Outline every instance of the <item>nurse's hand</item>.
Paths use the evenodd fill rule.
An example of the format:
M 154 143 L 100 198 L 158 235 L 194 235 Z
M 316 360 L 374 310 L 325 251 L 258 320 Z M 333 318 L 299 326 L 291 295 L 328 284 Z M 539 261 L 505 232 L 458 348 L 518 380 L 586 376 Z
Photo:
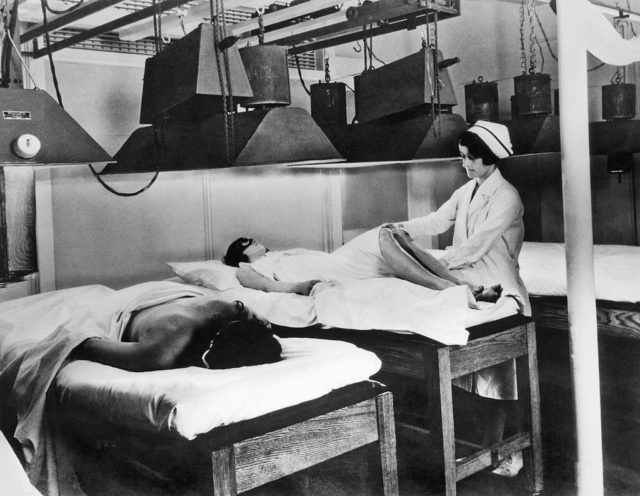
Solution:
M 438 261 L 443 267 L 448 268 L 449 266 L 449 262 L 445 258 L 442 258 L 438 259 Z
M 387 224 L 383 224 L 379 227 L 392 230 L 397 229 L 404 229 L 404 225 L 401 223 L 385 223 Z

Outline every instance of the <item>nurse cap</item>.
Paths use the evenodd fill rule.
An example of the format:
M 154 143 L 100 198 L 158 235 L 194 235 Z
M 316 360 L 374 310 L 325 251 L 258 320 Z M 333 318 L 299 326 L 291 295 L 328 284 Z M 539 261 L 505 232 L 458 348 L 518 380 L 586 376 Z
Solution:
M 513 155 L 513 151 L 508 128 L 504 125 L 487 121 L 479 120 L 467 130 L 477 135 L 499 159 Z

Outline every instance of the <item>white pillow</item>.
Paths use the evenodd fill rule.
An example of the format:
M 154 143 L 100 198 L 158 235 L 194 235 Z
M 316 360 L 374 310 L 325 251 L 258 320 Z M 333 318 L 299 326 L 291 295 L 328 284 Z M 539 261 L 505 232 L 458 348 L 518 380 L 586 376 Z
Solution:
M 187 262 L 167 262 L 173 273 L 185 281 L 192 284 L 222 291 L 243 286 L 237 278 L 237 268 L 226 265 L 220 261 L 210 260 L 211 261 Z

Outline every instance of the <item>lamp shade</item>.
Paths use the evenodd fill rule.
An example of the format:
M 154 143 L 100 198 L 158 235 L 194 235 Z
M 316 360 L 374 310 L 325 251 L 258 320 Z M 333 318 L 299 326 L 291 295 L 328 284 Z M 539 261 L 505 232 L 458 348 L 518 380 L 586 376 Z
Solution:
M 0 124 L 0 163 L 16 165 L 25 164 L 66 164 L 110 161 L 111 157 L 46 91 L 39 90 L 12 88 L 0 88 L 0 110 L 2 117 Z
M 221 88 L 214 43 L 213 25 L 204 23 L 184 37 L 169 44 L 165 49 L 146 61 L 145 66 L 140 123 L 149 124 L 160 116 L 168 116 L 172 122 L 197 122 L 223 112 L 222 93 L 227 91 L 227 81 L 222 52 L 218 54 L 222 71 L 222 80 L 224 88 Z M 237 48 L 233 46 L 226 49 L 229 59 L 230 81 L 234 104 L 254 95 Z

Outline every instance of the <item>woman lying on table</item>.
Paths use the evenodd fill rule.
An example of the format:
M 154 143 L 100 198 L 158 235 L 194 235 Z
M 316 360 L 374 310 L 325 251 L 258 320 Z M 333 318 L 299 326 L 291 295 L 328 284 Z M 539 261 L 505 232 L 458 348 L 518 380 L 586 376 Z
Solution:
M 90 360 L 132 371 L 145 371 L 196 366 L 213 369 L 230 368 L 276 362 L 280 360 L 281 346 L 271 331 L 268 323 L 248 310 L 240 300 L 230 303 L 205 296 L 195 296 L 180 298 L 139 310 L 133 314 L 119 341 L 97 338 L 88 338 L 75 349 L 73 358 Z
M 424 217 L 393 225 L 386 225 L 367 232 L 330 254 L 297 250 L 289 250 L 273 254 L 251 239 L 240 238 L 230 246 L 225 259 L 226 264 L 239 266 L 238 278 L 243 285 L 269 291 L 286 291 L 308 294 L 319 279 L 339 280 L 347 278 L 399 277 L 433 289 L 443 289 L 452 285 L 467 284 L 477 300 L 495 301 L 501 293 L 512 296 L 518 301 L 521 313 L 531 315 L 528 294 L 519 273 L 518 258 L 524 237 L 523 204 L 517 191 L 501 174 L 497 165 L 500 160 L 514 154 L 507 126 L 485 121 L 478 121 L 461 135 L 458 144 L 463 166 L 470 180 L 456 191 L 438 210 Z M 468 391 L 490 399 L 516 400 L 515 364 L 511 361 L 458 379 L 456 384 Z M 454 231 L 452 244 L 437 261 L 413 241 L 413 237 L 441 234 L 452 227 Z M 503 401 L 490 404 L 484 443 L 488 444 L 501 438 L 506 418 Z M 497 473 L 514 476 L 522 465 L 521 457 L 509 466 L 501 467 Z M 308 277 L 290 280 L 288 271 L 303 275 L 306 266 Z
M 298 249 L 271 252 L 251 238 L 239 238 L 230 245 L 224 260 L 228 265 L 239 266 L 238 277 L 243 286 L 264 290 L 308 294 L 319 280 L 336 280 L 399 277 L 432 289 L 440 290 L 456 285 L 467 285 L 477 300 L 496 301 L 502 291 L 516 297 L 523 313 L 530 314 L 527 291 L 519 275 L 518 258 L 524 235 L 522 202 L 515 188 L 503 178 L 496 165 L 499 160 L 512 154 L 508 129 L 501 124 L 479 121 L 460 136 L 459 147 L 463 166 L 471 180 L 456 191 L 436 212 L 396 225 L 388 224 L 357 237 L 330 254 L 310 250 Z M 453 245 L 437 260 L 412 240 L 416 237 L 443 233 L 454 226 Z

